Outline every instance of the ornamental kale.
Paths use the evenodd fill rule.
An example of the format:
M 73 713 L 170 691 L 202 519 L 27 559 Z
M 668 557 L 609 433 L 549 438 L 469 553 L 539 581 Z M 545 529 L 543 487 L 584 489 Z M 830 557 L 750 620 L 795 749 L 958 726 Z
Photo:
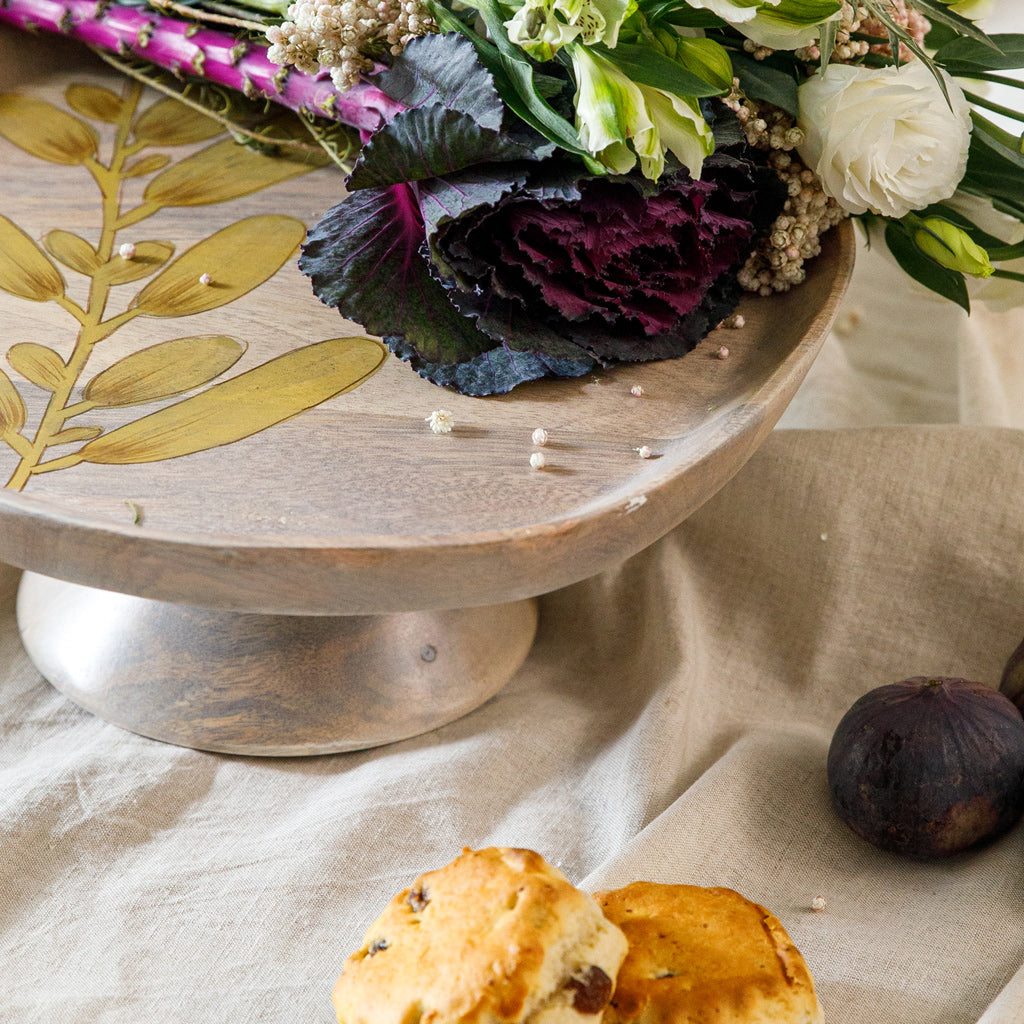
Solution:
M 777 177 L 740 144 L 721 149 L 705 161 L 699 181 L 679 166 L 656 183 L 639 174 L 596 176 L 520 124 L 506 125 L 491 73 L 478 63 L 472 45 L 458 35 L 432 35 L 408 44 L 400 77 L 380 83 L 407 107 L 368 142 L 349 180 L 351 194 L 312 229 L 299 262 L 322 300 L 385 339 L 390 348 L 426 378 L 470 394 L 500 393 L 540 376 L 577 376 L 600 364 L 682 356 L 735 308 L 741 291 L 735 277 L 759 233 L 773 221 L 786 197 Z

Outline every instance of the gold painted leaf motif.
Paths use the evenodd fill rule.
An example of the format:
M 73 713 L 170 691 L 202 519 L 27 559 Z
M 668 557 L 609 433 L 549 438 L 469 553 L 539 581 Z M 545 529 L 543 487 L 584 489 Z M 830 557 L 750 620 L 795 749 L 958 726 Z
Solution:
M 103 426 L 83 426 L 70 428 L 60 431 L 52 436 L 49 442 L 51 446 L 92 440 L 99 436 L 103 433 Z
M 48 251 L 67 267 L 85 275 L 91 276 L 103 265 L 93 246 L 85 239 L 70 232 L 58 229 L 49 232 L 43 241 Z
M 297 219 L 286 215 L 260 215 L 241 220 L 220 230 L 187 250 L 144 287 L 132 303 L 143 315 L 158 317 L 178 317 L 211 310 L 233 301 L 272 277 L 294 254 L 305 235 L 305 225 Z M 209 283 L 205 283 L 204 275 L 209 275 Z
M 388 352 L 380 342 L 364 337 L 326 340 L 286 354 L 177 403 L 114 430 L 85 445 L 78 454 L 83 461 L 104 464 L 132 464 L 166 460 L 233 443 L 293 417 L 363 383 L 382 366 Z
M 65 98 L 69 106 L 77 112 L 87 117 L 109 123 L 117 123 L 123 110 L 123 103 L 120 97 L 110 89 L 93 85 L 81 84 L 71 84 L 65 91 Z
M 86 387 L 83 398 L 104 407 L 120 407 L 139 404 L 180 394 L 209 382 L 232 367 L 245 351 L 247 345 L 228 336 L 216 335 L 178 338 L 156 344 L 122 358 L 95 376 Z
M 164 265 L 173 254 L 175 248 L 171 243 L 159 241 L 143 241 L 135 244 L 135 251 L 133 257 L 127 258 L 116 255 L 106 264 L 103 271 L 106 282 L 111 285 L 118 285 L 132 282 L 148 276 Z
M 14 369 L 33 384 L 50 391 L 56 390 L 62 383 L 66 365 L 60 355 L 55 351 L 40 344 L 29 342 L 14 344 L 7 353 L 7 359 Z
M 250 194 L 326 165 L 330 159 L 324 154 L 315 157 L 267 156 L 240 145 L 232 139 L 226 139 L 184 158 L 162 172 L 148 183 L 144 193 L 145 200 L 169 207 L 197 206 L 225 202 Z
M 164 154 L 151 154 L 135 161 L 126 167 L 122 176 L 126 178 L 141 177 L 161 169 L 171 162 L 170 158 Z
M 0 99 L 0 133 L 15 145 L 34 156 L 53 163 L 72 165 L 79 165 L 95 154 L 98 144 L 98 137 L 92 127 L 48 102 L 30 97 L 13 94 L 1 94 Z
M 18 431 L 25 424 L 27 416 L 27 410 L 23 400 L 12 381 L 4 372 L 0 369 L 0 434 Z
M 64 294 L 65 282 L 60 272 L 37 243 L 9 219 L 0 214 L 0 289 L 19 297 L 42 302 L 58 298 Z
M 153 145 L 168 146 L 185 145 L 204 141 L 224 133 L 224 125 L 171 97 L 152 103 L 134 122 L 132 128 L 135 138 Z

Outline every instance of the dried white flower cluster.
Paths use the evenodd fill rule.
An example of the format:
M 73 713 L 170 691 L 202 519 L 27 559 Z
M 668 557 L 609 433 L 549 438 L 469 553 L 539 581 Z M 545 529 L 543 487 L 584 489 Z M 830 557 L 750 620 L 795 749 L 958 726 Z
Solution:
M 841 207 L 823 192 L 820 180 L 793 151 L 806 140 L 791 114 L 771 105 L 750 100 L 739 92 L 738 83 L 734 82 L 734 88 L 725 101 L 735 112 L 750 146 L 768 152 L 768 162 L 788 189 L 788 196 L 782 212 L 759 242 L 738 275 L 739 282 L 745 290 L 763 295 L 786 290 L 803 281 L 806 275 L 805 261 L 820 254 L 820 235 L 844 219 L 845 214 Z
M 293 65 L 304 73 L 314 74 L 322 69 L 329 70 L 334 86 L 343 91 L 354 85 L 362 73 L 371 71 L 375 63 L 388 54 L 397 57 L 411 39 L 437 30 L 423 0 L 297 0 L 287 8 L 285 22 L 267 29 L 268 59 L 277 65 Z

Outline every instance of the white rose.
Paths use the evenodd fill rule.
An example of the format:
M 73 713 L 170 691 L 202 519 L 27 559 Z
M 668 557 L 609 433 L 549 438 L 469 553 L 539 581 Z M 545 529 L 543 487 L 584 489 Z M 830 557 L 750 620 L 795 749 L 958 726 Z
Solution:
M 872 69 L 834 63 L 799 86 L 800 125 L 806 133 L 806 142 L 798 149 L 802 158 L 821 178 L 824 191 L 851 214 L 872 212 L 895 218 L 949 197 L 956 189 L 965 171 L 971 129 L 970 108 L 959 87 L 944 75 L 952 109 L 926 65 L 917 62 Z

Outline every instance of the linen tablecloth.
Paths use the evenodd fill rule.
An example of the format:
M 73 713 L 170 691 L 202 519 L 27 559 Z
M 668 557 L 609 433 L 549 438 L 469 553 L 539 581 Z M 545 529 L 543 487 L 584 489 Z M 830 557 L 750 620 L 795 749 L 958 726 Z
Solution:
M 809 962 L 830 1024 L 1020 1024 L 1024 1021 L 1024 823 L 987 848 L 938 863 L 914 863 L 874 849 L 834 817 L 824 776 L 831 732 L 850 703 L 874 686 L 917 674 L 959 675 L 995 685 L 1024 624 L 1024 312 L 965 316 L 900 279 L 881 252 L 864 250 L 833 335 L 777 431 L 729 485 L 678 529 L 619 568 L 542 598 L 538 641 L 510 684 L 476 712 L 428 735 L 369 751 L 308 759 L 259 759 L 189 751 L 131 735 L 76 708 L 41 679 L 20 647 L 14 615 L 18 571 L 0 566 L 0 1023 L 136 1024 L 141 1020 L 329 1024 L 331 988 L 343 960 L 392 894 L 468 846 L 513 845 L 535 848 L 585 889 L 614 886 L 637 878 L 730 886 L 774 911 Z

